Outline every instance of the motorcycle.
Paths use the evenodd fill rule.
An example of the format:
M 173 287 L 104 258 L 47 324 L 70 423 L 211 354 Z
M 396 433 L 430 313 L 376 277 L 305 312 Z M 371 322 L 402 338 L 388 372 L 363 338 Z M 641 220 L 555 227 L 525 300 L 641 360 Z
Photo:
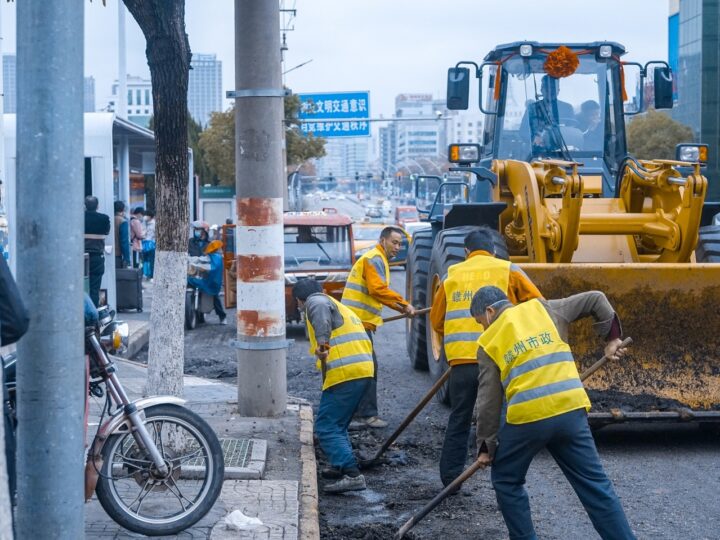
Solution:
M 86 315 L 85 350 L 88 360 L 88 395 L 104 400 L 97 431 L 88 448 L 85 471 L 85 490 L 86 502 L 95 493 L 101 505 L 113 520 L 130 531 L 150 536 L 174 535 L 192 526 L 209 512 L 220 493 L 224 476 L 224 460 L 220 442 L 211 427 L 199 416 L 183 406 L 185 400 L 170 396 L 156 396 L 130 401 L 119 379 L 110 353 L 120 352 L 127 344 L 128 324 L 114 320 L 115 313 L 105 308 L 97 311 L 97 319 L 90 324 Z M 5 410 L 13 430 L 9 435 L 14 438 L 16 400 L 15 355 L 10 355 L 2 361 L 7 395 Z
M 186 289 L 185 306 L 185 327 L 188 331 L 194 329 L 198 323 L 204 323 L 206 314 L 210 313 L 213 309 L 213 296 L 207 294 L 201 291 L 196 286 L 188 285 Z

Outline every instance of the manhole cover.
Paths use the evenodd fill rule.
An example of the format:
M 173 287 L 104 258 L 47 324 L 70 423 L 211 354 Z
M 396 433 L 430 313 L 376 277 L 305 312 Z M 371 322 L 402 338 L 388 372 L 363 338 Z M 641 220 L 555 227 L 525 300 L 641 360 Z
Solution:
M 221 446 L 224 456 L 225 468 L 242 468 L 246 467 L 250 460 L 253 444 L 251 439 L 242 439 L 230 438 L 228 439 L 220 439 Z M 197 457 L 199 458 L 187 460 L 183 462 L 183 467 L 200 467 L 203 463 L 203 457 Z

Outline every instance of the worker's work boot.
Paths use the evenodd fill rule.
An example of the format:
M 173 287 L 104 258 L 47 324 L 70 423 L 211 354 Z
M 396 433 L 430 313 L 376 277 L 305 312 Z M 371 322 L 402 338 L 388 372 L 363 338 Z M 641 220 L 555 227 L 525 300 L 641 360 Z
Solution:
M 357 476 L 350 476 L 346 474 L 336 482 L 329 484 L 324 487 L 324 491 L 327 493 L 342 493 L 350 491 L 357 491 L 366 489 L 365 477 L 361 474 L 357 474 Z
M 388 426 L 388 422 L 382 419 L 378 416 L 373 416 L 365 419 L 365 423 L 367 427 L 374 428 L 384 428 Z
M 343 473 L 342 468 L 338 467 L 330 466 L 321 470 L 321 477 L 325 479 L 330 479 L 335 480 L 343 478 Z

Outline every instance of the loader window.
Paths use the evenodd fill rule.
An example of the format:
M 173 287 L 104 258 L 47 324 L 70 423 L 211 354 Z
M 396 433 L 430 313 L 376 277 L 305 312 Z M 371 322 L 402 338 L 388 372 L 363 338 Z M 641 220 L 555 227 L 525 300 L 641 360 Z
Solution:
M 504 67 L 507 74 L 507 79 L 502 111 L 497 120 L 500 124 L 498 157 L 525 160 L 546 157 L 573 159 L 581 157 L 602 156 L 604 147 L 607 73 L 606 64 L 599 63 L 592 55 L 581 55 L 580 65 L 574 74 L 568 77 L 557 79 L 548 76 L 543 70 L 544 56 L 527 58 L 515 57 L 505 62 Z
M 295 225 L 285 225 L 284 230 L 285 269 L 309 269 L 323 267 L 350 267 L 352 255 L 348 228 L 343 226 Z

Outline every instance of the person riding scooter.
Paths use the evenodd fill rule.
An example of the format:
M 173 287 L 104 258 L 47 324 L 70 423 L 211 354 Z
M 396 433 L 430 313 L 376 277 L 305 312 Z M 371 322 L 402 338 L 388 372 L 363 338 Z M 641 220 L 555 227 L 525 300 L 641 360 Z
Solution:
M 209 238 L 209 226 L 207 222 L 197 220 L 192 222 L 192 234 L 188 244 L 188 254 L 191 256 L 202 256 L 210 241 Z
M 223 262 L 222 251 L 223 243 L 217 239 L 208 244 L 205 250 L 205 254 L 209 256 L 210 262 L 210 270 L 204 278 L 188 277 L 188 284 L 199 289 L 203 293 L 213 297 L 213 306 L 220 320 L 219 322 L 223 325 L 227 324 L 226 317 L 219 295 L 222 287 L 223 267 Z

